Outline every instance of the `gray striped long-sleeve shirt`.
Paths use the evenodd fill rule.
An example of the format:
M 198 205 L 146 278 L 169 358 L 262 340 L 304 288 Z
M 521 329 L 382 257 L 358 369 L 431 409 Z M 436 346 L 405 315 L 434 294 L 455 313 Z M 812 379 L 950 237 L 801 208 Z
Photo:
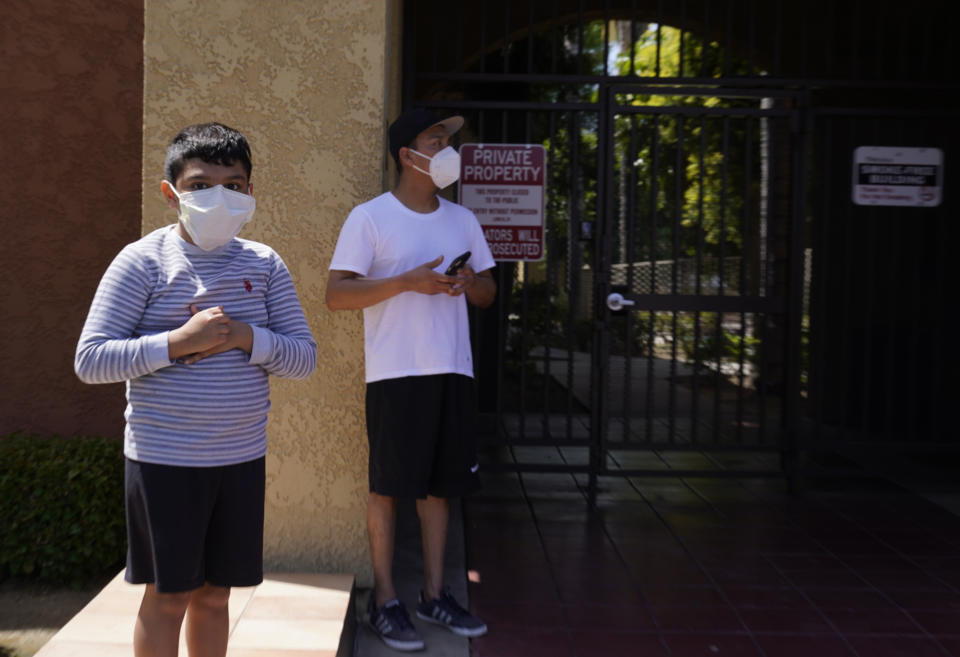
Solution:
M 270 406 L 268 375 L 295 378 L 307 378 L 316 365 L 316 347 L 287 268 L 280 257 L 267 245 L 237 238 L 212 251 L 204 251 L 178 237 L 174 225 L 157 230 L 126 246 L 108 267 L 97 289 L 76 350 L 75 372 L 86 383 L 128 382 L 124 454 L 131 459 L 153 463 L 201 467 L 225 465 L 252 460 L 265 454 L 267 412 Z M 231 318 L 248 323 L 254 329 L 252 354 L 235 349 L 210 356 L 190 365 L 168 359 L 168 333 L 190 319 L 190 303 L 202 310 L 220 304 Z

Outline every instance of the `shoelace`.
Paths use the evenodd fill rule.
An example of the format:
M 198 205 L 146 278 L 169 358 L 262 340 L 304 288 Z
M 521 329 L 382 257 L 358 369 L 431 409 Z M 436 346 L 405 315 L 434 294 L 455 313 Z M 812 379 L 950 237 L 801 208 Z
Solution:
M 459 618 L 465 617 L 469 615 L 469 612 L 459 604 L 449 591 L 449 589 L 445 587 L 441 593 L 440 599 L 448 612 Z
M 384 607 L 381 612 L 382 613 L 389 616 L 396 624 L 399 630 L 403 631 L 407 629 L 413 629 L 413 625 L 409 617 L 402 606 L 398 604 L 388 607 Z

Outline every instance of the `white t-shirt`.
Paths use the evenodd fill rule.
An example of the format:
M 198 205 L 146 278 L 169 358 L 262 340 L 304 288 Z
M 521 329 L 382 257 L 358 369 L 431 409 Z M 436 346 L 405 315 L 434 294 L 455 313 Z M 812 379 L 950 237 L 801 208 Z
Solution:
M 477 273 L 492 268 L 495 263 L 476 217 L 468 209 L 438 197 L 440 207 L 432 213 L 418 213 L 404 206 L 390 191 L 352 209 L 342 228 L 330 266 L 331 270 L 351 271 L 370 279 L 388 278 L 427 263 L 442 255 L 445 260 L 435 269 L 443 273 L 452 260 L 465 251 L 472 252 L 468 263 Z M 474 377 L 465 294 L 454 297 L 445 294 L 428 295 L 415 292 L 404 292 L 363 310 L 367 382 L 408 376 L 454 373 Z

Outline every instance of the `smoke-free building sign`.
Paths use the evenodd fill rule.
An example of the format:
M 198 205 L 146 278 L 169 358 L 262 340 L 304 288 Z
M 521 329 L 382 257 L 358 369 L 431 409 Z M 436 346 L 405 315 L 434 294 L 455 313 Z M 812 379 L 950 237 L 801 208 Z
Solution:
M 497 144 L 465 144 L 460 147 L 461 169 L 459 192 L 459 203 L 472 210 L 478 218 L 495 259 L 503 261 L 526 261 L 539 260 L 543 257 L 545 162 L 545 148 L 539 145 Z
M 853 202 L 859 205 L 905 206 L 935 207 L 941 203 L 943 182 L 943 152 L 938 148 L 862 146 L 854 150 L 853 191 Z

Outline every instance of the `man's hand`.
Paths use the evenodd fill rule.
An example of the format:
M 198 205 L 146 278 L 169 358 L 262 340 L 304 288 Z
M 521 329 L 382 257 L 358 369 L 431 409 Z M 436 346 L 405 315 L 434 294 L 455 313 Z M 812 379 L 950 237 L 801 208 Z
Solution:
M 168 355 L 172 361 L 185 356 L 208 350 L 224 343 L 230 333 L 230 318 L 223 310 L 222 306 L 216 306 L 200 311 L 195 304 L 190 304 L 190 310 L 192 315 L 188 321 L 180 327 L 169 332 L 168 343 Z
M 465 265 L 457 272 L 456 282 L 447 293 L 451 296 L 458 296 L 464 293 L 471 304 L 481 308 L 489 307 L 492 303 L 496 292 L 496 284 L 489 270 L 477 274 L 469 265 Z
M 451 296 L 458 296 L 465 293 L 475 285 L 477 276 L 474 270 L 469 265 L 465 265 L 457 271 L 456 282 L 451 287 L 448 293 Z
M 457 278 L 434 271 L 434 267 L 440 265 L 443 260 L 443 256 L 439 256 L 433 260 L 408 271 L 402 275 L 404 285 L 407 290 L 431 295 L 450 292 L 456 282 Z

